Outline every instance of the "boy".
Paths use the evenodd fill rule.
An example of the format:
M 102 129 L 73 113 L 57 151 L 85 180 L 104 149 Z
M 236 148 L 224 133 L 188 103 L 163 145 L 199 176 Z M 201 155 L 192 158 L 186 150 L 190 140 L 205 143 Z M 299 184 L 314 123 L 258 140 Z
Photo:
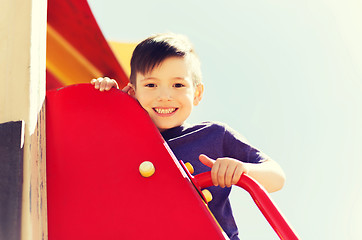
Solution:
M 211 122 L 205 122 L 195 125 L 189 125 L 185 123 L 192 110 L 202 99 L 204 88 L 201 78 L 200 62 L 190 42 L 183 36 L 169 33 L 155 35 L 144 40 L 135 48 L 131 61 L 131 68 L 130 83 L 123 90 L 138 100 L 142 107 L 146 110 L 177 158 L 192 164 L 197 174 L 211 170 L 212 181 L 215 186 L 208 189 L 213 194 L 213 199 L 209 204 L 210 209 L 221 226 L 231 240 L 239 239 L 237 227 L 234 220 L 228 197 L 231 189 L 231 185 L 237 183 L 242 173 L 246 173 L 255 179 L 270 192 L 280 190 L 284 184 L 285 176 L 279 165 L 264 154 L 250 145 L 238 134 L 227 126 L 219 123 Z M 114 87 L 118 88 L 116 81 L 106 77 L 91 80 L 92 84 L 101 91 L 108 90 Z

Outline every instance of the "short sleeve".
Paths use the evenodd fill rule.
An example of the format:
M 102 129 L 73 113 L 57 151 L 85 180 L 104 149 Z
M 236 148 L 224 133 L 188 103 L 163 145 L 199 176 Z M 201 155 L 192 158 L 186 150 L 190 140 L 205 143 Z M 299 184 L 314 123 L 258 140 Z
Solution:
M 248 163 L 260 163 L 265 161 L 269 157 L 254 147 L 248 144 L 247 140 L 241 135 L 237 132 L 228 126 L 224 125 L 225 132 L 224 133 L 223 144 L 224 156 L 229 157 L 240 160 L 240 161 Z

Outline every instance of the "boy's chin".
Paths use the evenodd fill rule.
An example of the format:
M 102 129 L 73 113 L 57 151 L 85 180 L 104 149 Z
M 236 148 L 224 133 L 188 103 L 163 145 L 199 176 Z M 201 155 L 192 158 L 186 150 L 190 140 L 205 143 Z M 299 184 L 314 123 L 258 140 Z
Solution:
M 160 132 L 163 132 L 167 130 L 172 128 L 172 127 L 158 126 L 157 127 Z
M 166 125 L 168 126 L 162 125 L 156 125 L 156 126 L 160 132 L 163 132 L 169 129 L 174 128 L 180 126 L 180 124 L 177 125 L 177 124 L 173 125 Z

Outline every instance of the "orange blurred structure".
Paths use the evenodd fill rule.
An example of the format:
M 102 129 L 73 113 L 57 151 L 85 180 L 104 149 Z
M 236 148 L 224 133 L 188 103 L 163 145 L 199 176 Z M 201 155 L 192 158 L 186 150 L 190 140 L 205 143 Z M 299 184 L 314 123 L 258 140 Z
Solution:
M 123 44 L 114 42 L 110 45 L 104 37 L 96 21 L 86 0 L 48 0 L 48 7 L 47 38 L 47 58 L 46 62 L 47 68 L 47 90 L 78 83 L 88 83 L 92 78 L 106 76 L 116 79 L 120 87 L 127 85 L 129 70 L 128 64 L 132 51 L 136 44 L 132 43 Z M 122 51 L 117 53 L 113 51 Z

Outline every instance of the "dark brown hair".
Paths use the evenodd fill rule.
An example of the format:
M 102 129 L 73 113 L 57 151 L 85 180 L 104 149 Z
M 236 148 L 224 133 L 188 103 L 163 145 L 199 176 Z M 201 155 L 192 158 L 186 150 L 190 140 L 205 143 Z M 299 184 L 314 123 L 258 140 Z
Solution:
M 144 74 L 143 75 L 148 73 L 161 64 L 166 58 L 173 57 L 181 57 L 188 58 L 192 73 L 192 79 L 195 87 L 201 82 L 201 75 L 200 62 L 198 56 L 197 56 L 191 43 L 185 36 L 177 34 L 171 33 L 166 33 L 162 34 L 158 34 L 150 37 L 144 40 L 136 46 L 131 59 L 131 68 L 130 81 L 134 86 L 136 82 L 136 75 L 139 73 Z

